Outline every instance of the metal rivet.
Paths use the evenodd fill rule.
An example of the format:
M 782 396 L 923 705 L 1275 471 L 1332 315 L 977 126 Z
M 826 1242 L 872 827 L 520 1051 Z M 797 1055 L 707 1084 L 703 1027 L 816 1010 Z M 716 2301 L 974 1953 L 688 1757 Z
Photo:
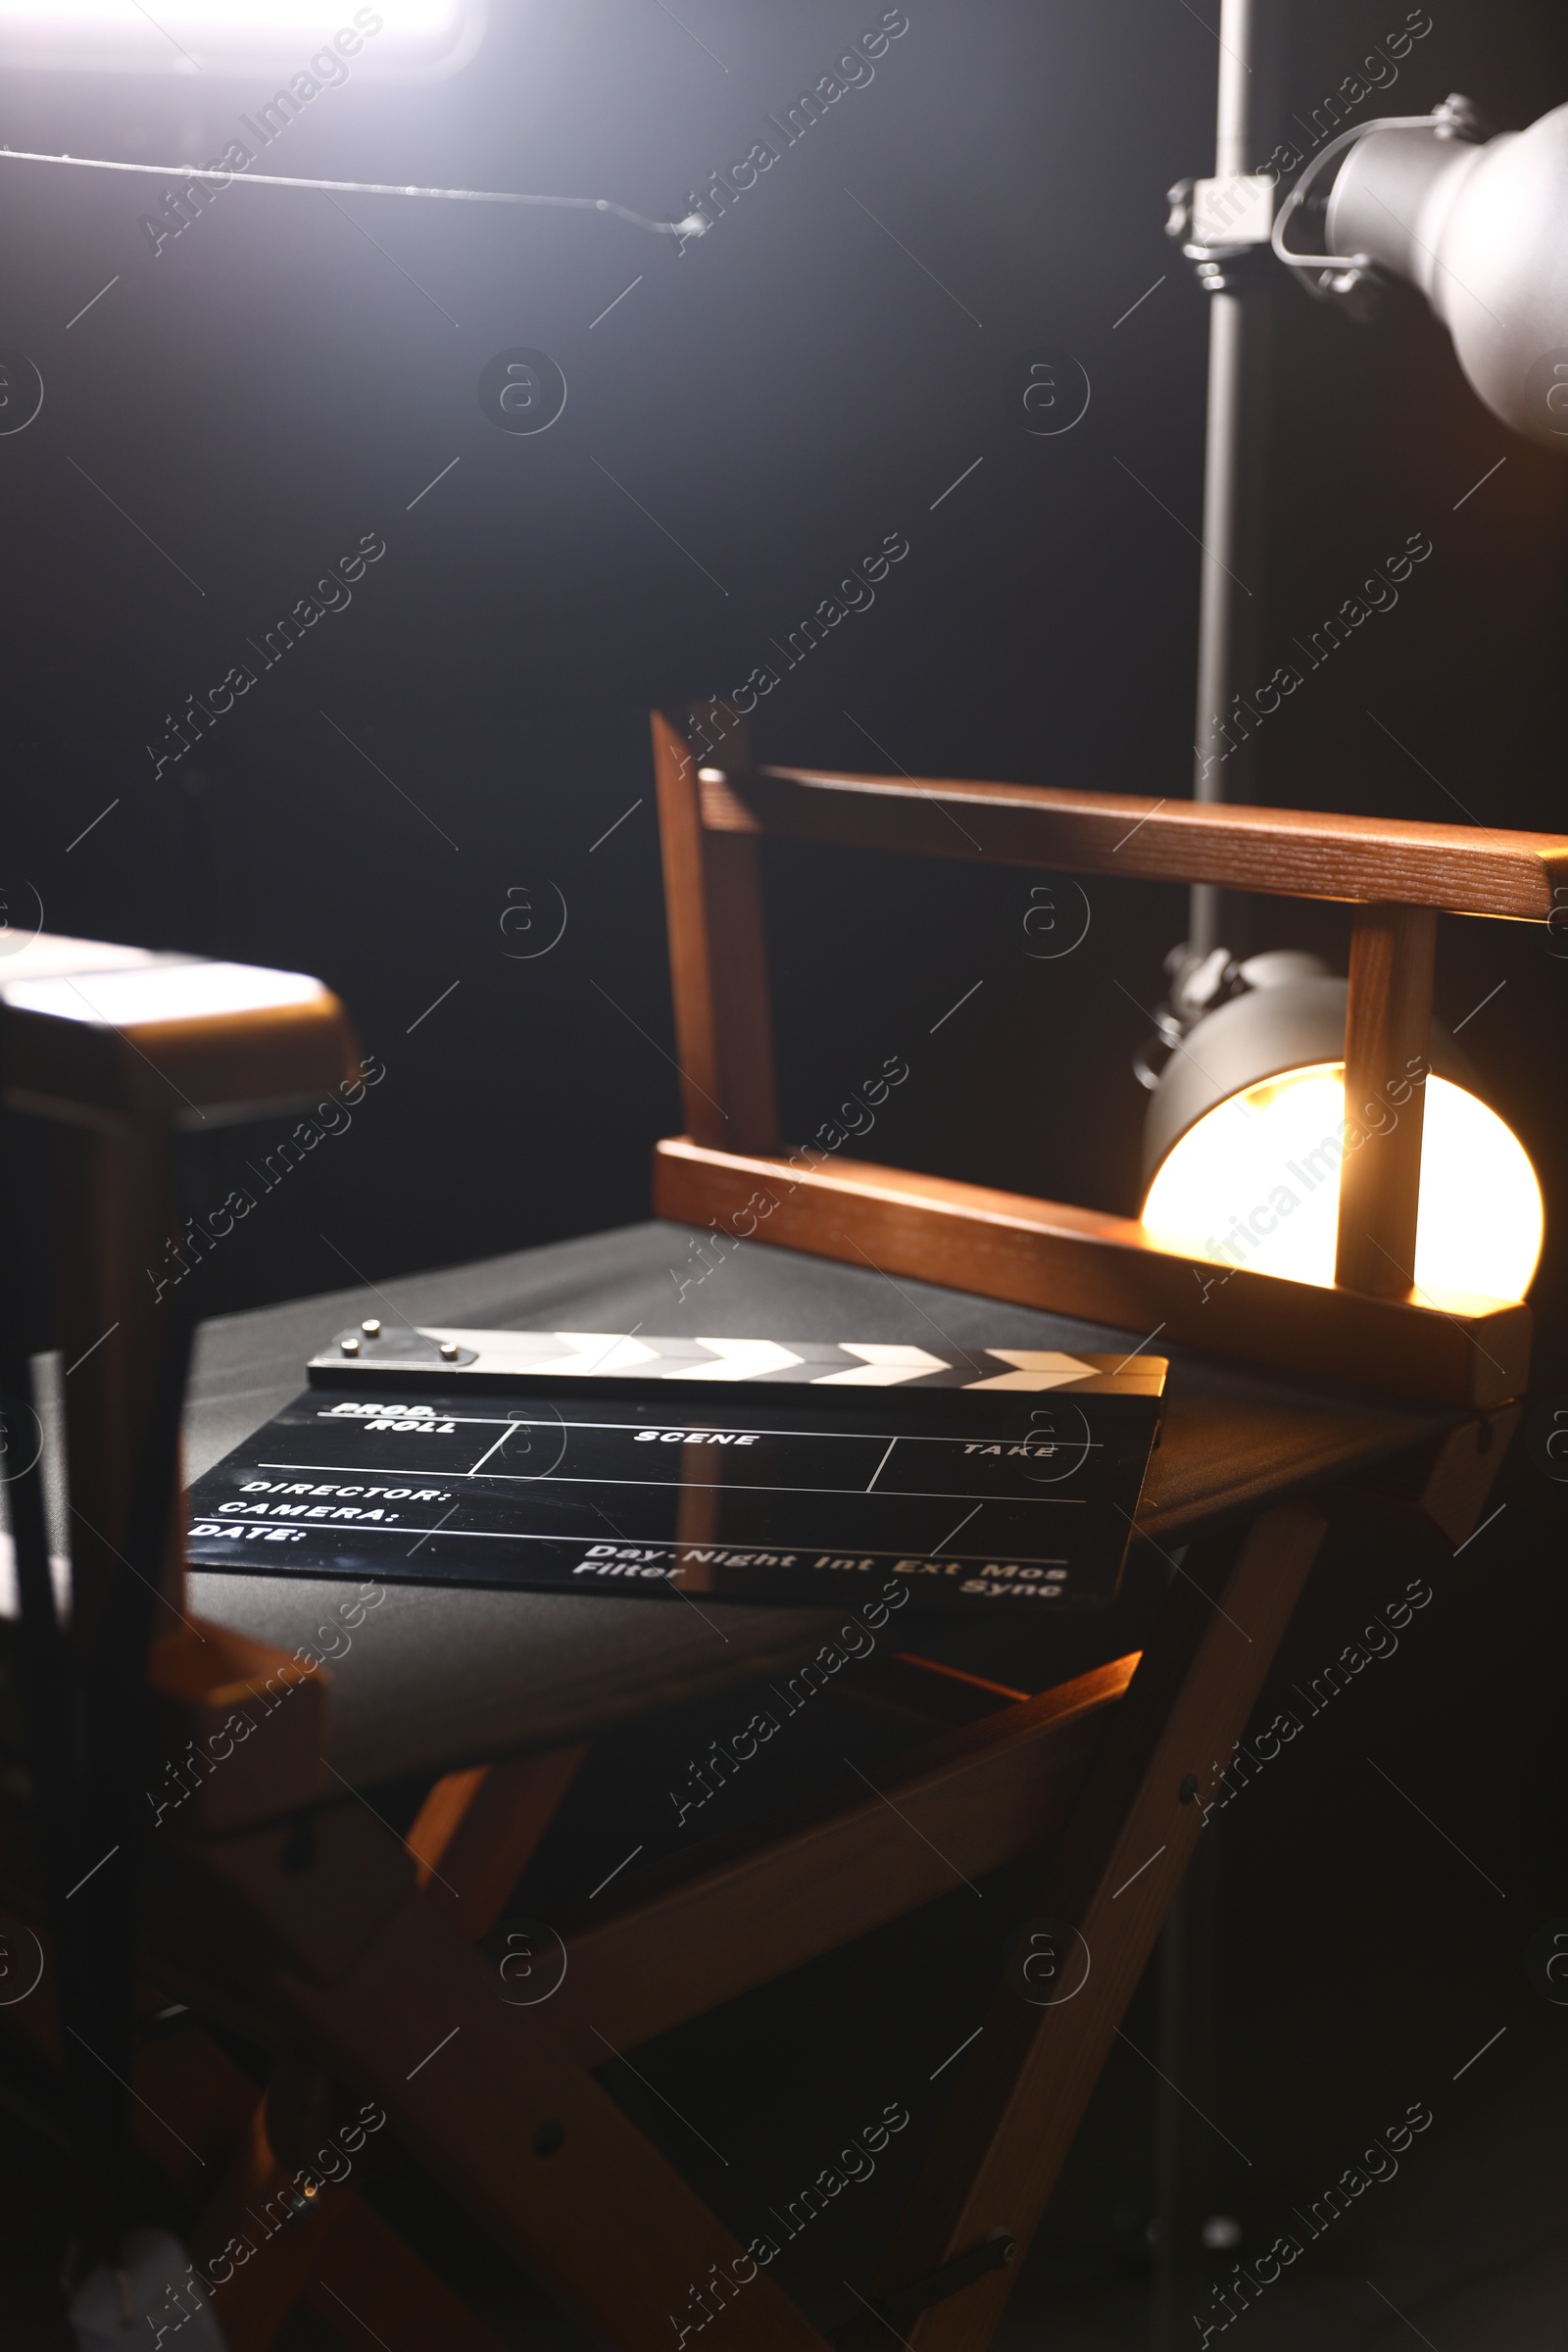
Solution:
M 340 1345 L 341 1351 L 346 1355 L 353 1356 L 360 1352 L 361 1343 L 358 1337 L 352 1335 L 341 1338 Z
M 1191 1803 L 1197 1798 L 1199 1791 L 1199 1782 L 1195 1776 L 1188 1774 L 1181 1783 L 1178 1791 L 1179 1801 L 1185 1804 Z
M 361 1330 L 367 1336 L 373 1339 L 379 1337 L 382 1327 L 379 1319 L 371 1317 L 362 1321 Z
M 448 1361 L 454 1361 L 459 1357 L 461 1350 L 458 1343 L 449 1340 L 439 1343 L 439 1351 L 442 1358 Z
M 533 2151 L 541 2157 L 549 2157 L 556 2153 L 564 2143 L 565 2132 L 564 2126 L 558 2120 L 550 2119 L 540 2125 L 533 2135 Z

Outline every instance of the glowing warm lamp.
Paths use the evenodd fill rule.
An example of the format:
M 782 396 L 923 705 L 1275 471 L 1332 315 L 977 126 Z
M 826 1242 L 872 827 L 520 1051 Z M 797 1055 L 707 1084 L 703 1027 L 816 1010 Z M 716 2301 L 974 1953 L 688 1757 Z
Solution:
M 1180 1136 L 1153 1176 L 1142 1212 L 1144 1226 L 1165 1246 L 1222 1263 L 1332 1287 L 1345 1120 L 1343 1062 L 1323 1062 L 1265 1079 L 1215 1104 Z M 1540 1258 L 1544 1225 L 1542 1193 L 1526 1152 L 1507 1125 L 1471 1092 L 1435 1075 L 1427 1080 L 1414 1280 L 1420 1293 L 1464 1292 L 1507 1300 L 1523 1298 Z

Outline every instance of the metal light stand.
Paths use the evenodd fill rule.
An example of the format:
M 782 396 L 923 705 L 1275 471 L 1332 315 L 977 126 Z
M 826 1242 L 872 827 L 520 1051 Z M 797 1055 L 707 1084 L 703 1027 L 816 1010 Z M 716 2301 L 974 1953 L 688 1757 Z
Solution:
M 1179 237 L 1209 298 L 1209 333 L 1193 797 L 1200 802 L 1252 799 L 1256 758 L 1240 698 L 1255 681 L 1262 567 L 1267 401 L 1261 397 L 1269 335 L 1273 188 L 1255 168 L 1269 150 L 1283 0 L 1224 0 L 1220 19 L 1214 176 L 1172 187 L 1167 233 Z M 1248 945 L 1246 900 L 1209 884 L 1191 891 L 1188 939 L 1167 960 L 1171 992 L 1158 1023 L 1164 1044 L 1173 1045 L 1190 1022 L 1217 1004 Z
M 1214 177 L 1173 187 L 1168 232 L 1179 237 L 1209 297 L 1209 339 L 1193 797 L 1200 803 L 1254 799 L 1255 752 L 1236 699 L 1255 682 L 1262 574 L 1266 398 L 1262 397 L 1268 344 L 1273 189 L 1256 168 L 1269 153 L 1284 0 L 1223 0 L 1220 16 Z M 1211 2112 L 1220 1901 L 1219 1832 L 1211 1828 L 1200 1843 L 1159 1945 L 1159 2090 L 1156 2129 L 1152 2341 L 1156 2352 L 1191 2343 L 1191 2312 L 1201 2297 L 1205 2229 L 1213 2235 L 1211 2138 L 1188 2100 Z M 1159 1023 L 1167 1047 L 1235 984 L 1236 958 L 1248 953 L 1247 903 L 1238 895 L 1201 883 L 1191 888 L 1188 941 L 1167 959 L 1171 990 Z

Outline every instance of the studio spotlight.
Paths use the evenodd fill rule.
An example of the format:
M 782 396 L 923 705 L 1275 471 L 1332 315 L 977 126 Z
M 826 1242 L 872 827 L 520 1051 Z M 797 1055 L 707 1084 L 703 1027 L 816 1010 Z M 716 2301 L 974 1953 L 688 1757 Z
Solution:
M 1274 182 L 1246 160 L 1264 150 L 1260 0 L 1222 0 L 1215 176 L 1173 187 L 1170 221 L 1212 303 L 1194 799 L 1223 799 L 1224 724 L 1256 608 L 1238 576 L 1242 518 L 1259 511 L 1259 436 L 1243 428 L 1258 389 L 1256 302 L 1267 286 L 1260 264 L 1269 247 L 1310 292 L 1364 319 L 1374 313 L 1379 282 L 1396 277 L 1417 286 L 1448 330 L 1466 379 L 1499 420 L 1541 444 L 1568 448 L 1568 105 L 1553 109 L 1525 130 L 1490 136 L 1472 101 L 1453 94 L 1427 115 L 1375 119 L 1327 141 L 1274 212 Z M 1163 1069 L 1141 1054 L 1134 1069 L 1152 1094 L 1146 1126 L 1144 1225 L 1159 1240 L 1216 1261 L 1332 1285 L 1342 1166 L 1370 1137 L 1411 1117 L 1421 1134 L 1415 1287 L 1521 1299 L 1534 1274 L 1544 1237 L 1541 1192 L 1522 1145 L 1479 1097 L 1465 1056 L 1436 1026 L 1422 1064 L 1395 1074 L 1374 1102 L 1345 1104 L 1346 984 L 1314 958 L 1283 951 L 1239 959 L 1224 943 L 1243 917 L 1233 899 L 1204 885 L 1193 890 L 1187 941 L 1167 957 L 1168 997 L 1157 1015 Z
M 1457 1293 L 1522 1299 L 1540 1259 L 1544 1224 L 1542 1195 L 1528 1156 L 1510 1129 L 1478 1096 L 1469 1059 L 1448 1033 L 1434 1023 L 1427 1069 L 1392 1074 L 1377 1098 L 1348 1113 L 1343 1079 L 1348 984 L 1312 956 L 1281 950 L 1230 967 L 1215 994 L 1224 998 L 1184 1029 L 1164 1032 L 1169 1056 L 1154 1082 L 1146 1129 L 1144 1224 L 1159 1242 L 1228 1268 L 1240 1265 L 1327 1287 L 1334 1283 L 1341 1171 L 1346 1157 L 1413 1112 L 1424 1119 L 1414 1286 L 1426 1298 Z
M 1486 137 L 1475 106 L 1453 95 L 1427 117 L 1384 119 L 1338 137 L 1312 162 L 1282 206 L 1273 230 L 1274 251 L 1289 267 L 1312 274 L 1313 290 L 1356 306 L 1382 272 L 1414 284 L 1449 331 L 1460 366 L 1476 393 L 1501 421 L 1541 444 L 1568 447 L 1568 106 L 1557 107 L 1525 130 Z M 1298 252 L 1286 234 L 1325 168 L 1338 160 L 1323 220 L 1327 253 Z

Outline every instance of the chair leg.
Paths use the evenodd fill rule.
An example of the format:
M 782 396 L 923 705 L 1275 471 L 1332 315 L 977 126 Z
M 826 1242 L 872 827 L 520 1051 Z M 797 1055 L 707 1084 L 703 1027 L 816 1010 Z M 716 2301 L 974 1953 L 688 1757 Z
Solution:
M 275 2155 L 267 2137 L 264 2104 L 259 2103 L 221 2182 L 205 2208 L 189 2244 L 198 2275 L 208 2280 L 228 2352 L 268 2352 L 304 2286 L 329 2260 L 352 2191 L 322 2189 L 312 2198 L 310 2211 L 295 2212 L 295 2169 Z
M 507 1981 L 467 1943 L 416 1884 L 413 1858 L 362 1808 L 351 1803 L 312 1815 L 306 1839 L 282 1822 L 235 1837 L 171 1838 L 158 1856 L 166 1876 L 157 1911 L 184 1953 L 220 1975 L 232 1968 L 236 1945 L 251 1956 L 259 1993 L 292 2041 L 310 2053 L 329 2077 L 378 2100 L 400 2144 L 491 2224 L 566 2306 L 622 2352 L 658 2352 L 738 2304 L 733 2328 L 752 2352 L 824 2352 L 822 2337 L 771 2278 L 772 2246 L 756 2256 L 739 2243 L 579 2062 L 563 2053 L 540 2014 L 508 2001 Z
M 374 2309 L 403 2324 L 423 2314 L 420 2338 L 463 2352 L 493 2352 L 497 2341 L 354 2191 L 325 2185 L 316 2194 L 311 2211 L 292 2211 L 296 2170 L 270 2145 L 265 2103 L 258 2106 L 222 2183 L 203 2213 L 191 2249 L 205 2274 L 233 2241 L 247 2250 L 214 2294 L 229 2352 L 267 2352 L 299 2298 L 343 2333 L 348 2298 L 376 2333 Z M 429 1898 L 444 1907 L 466 1936 L 476 1939 L 493 1924 L 587 1751 L 579 1746 L 443 1776 L 433 1787 L 405 1839 Z
M 944 2127 L 906 2208 L 873 2290 L 884 2301 L 1004 2230 L 1025 2247 L 1033 2234 L 1200 1832 L 1203 1794 L 1243 1730 L 1322 1540 L 1326 1522 L 1305 1505 L 1265 1512 L 1227 1545 L 1205 1591 L 1186 1567 L 1172 1586 L 1154 1633 L 1041 1889 L 1035 1915 L 1073 1927 L 1088 1946 L 1089 1973 L 1074 1997 L 1042 2007 L 1004 1982 L 956 2089 Z M 1018 2267 L 995 2270 L 900 2326 L 913 2352 L 983 2352 L 1000 2319 Z M 845 2329 L 840 2342 L 870 2348 L 887 2339 L 882 2323 Z
M 759 2260 L 742 2247 L 584 2069 L 562 2054 L 528 2008 L 508 2008 L 498 1973 L 459 1940 L 422 1897 L 415 1897 L 351 1972 L 329 1984 L 280 1981 L 279 1992 L 333 2073 L 368 2084 L 386 2108 L 400 2141 L 488 2220 L 566 2305 L 623 2352 L 662 2352 L 735 2303 L 734 2336 L 753 2352 L 824 2352 L 823 2339 L 767 2275 L 772 2248 Z
M 505 2352 L 502 2344 L 362 2197 L 348 2187 L 322 2187 L 299 2210 L 295 2169 L 275 2154 L 267 2137 L 264 2107 L 259 2107 L 228 2174 L 205 2215 L 190 2251 L 201 2275 L 221 2269 L 212 2299 L 228 2352 L 268 2352 L 297 2300 L 303 2300 L 355 2352 L 361 2352 L 367 2336 L 441 2347 L 441 2352 Z

